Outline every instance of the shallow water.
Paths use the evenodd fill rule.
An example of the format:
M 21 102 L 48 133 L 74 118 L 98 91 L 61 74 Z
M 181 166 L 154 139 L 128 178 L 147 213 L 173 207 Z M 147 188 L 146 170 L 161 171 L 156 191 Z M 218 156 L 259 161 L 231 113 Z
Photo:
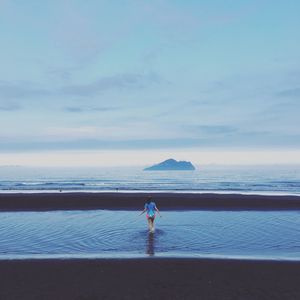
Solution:
M 173 211 L 163 212 L 163 217 L 156 220 L 156 230 L 154 234 L 149 234 L 146 227 L 146 220 L 144 216 L 138 217 L 138 212 L 126 211 L 92 210 L 94 211 L 63 211 L 41 212 L 0 212 L 0 259 L 35 258 L 101 258 L 146 257 L 150 256 L 165 257 L 214 257 L 268 259 L 283 259 L 300 260 L 300 213 L 296 211 L 270 212 L 247 211 L 243 212 L 219 211 Z

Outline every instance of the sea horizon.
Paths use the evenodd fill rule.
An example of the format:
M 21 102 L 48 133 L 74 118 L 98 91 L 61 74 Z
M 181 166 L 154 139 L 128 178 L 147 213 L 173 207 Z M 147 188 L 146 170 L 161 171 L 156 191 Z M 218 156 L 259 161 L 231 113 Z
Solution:
M 300 165 L 258 165 L 254 166 L 240 165 L 203 165 L 194 171 L 143 171 L 143 167 L 75 167 L 11 167 L 13 166 L 0 167 L 0 193 L 34 193 L 41 192 L 45 193 L 58 192 L 89 192 L 94 193 L 119 192 L 162 193 L 168 192 L 177 193 L 215 193 L 228 194 L 232 193 L 239 194 L 284 195 L 300 195 Z

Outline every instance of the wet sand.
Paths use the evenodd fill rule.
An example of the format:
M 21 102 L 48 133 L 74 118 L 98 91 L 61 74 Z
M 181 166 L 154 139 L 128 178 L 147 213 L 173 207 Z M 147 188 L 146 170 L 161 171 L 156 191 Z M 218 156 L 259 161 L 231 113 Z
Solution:
M 80 192 L 76 193 L 60 192 L 55 193 L 0 193 L 0 210 L 5 211 L 27 211 L 68 210 L 101 209 L 128 210 L 139 210 L 143 207 L 149 193 L 124 193 L 120 192 L 110 193 L 92 193 Z M 207 210 L 300 210 L 300 196 L 258 195 L 226 194 L 213 194 L 205 193 L 201 194 L 181 193 L 151 193 L 158 207 L 163 210 L 196 210 L 200 209 Z
M 157 259 L 104 260 L 56 260 L 0 261 L 0 299 L 24 299 L 36 300 L 45 299 L 67 300 L 100 299 L 209 299 L 239 299 L 243 300 L 252 299 L 275 299 L 286 300 L 300 299 L 300 263 L 290 262 L 219 260 L 171 259 Z

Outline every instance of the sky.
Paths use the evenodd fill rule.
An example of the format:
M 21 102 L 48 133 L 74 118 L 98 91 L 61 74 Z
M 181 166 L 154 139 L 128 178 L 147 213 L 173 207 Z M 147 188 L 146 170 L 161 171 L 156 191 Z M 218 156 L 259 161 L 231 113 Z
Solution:
M 92 164 L 96 159 L 98 164 L 134 164 L 147 163 L 170 157 L 191 160 L 201 163 L 263 163 L 300 163 L 300 32 L 300 1 L 236 0 L 185 0 L 130 0 L 88 0 L 84 1 L 68 0 L 37 1 L 33 0 L 0 0 L 0 165 L 15 164 Z

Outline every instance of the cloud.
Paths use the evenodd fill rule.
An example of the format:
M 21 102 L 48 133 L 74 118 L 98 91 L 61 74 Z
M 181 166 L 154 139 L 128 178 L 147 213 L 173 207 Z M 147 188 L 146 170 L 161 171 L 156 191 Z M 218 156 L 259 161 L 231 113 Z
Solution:
M 89 139 L 89 138 L 97 136 L 98 132 L 98 128 L 93 126 L 83 126 L 81 127 L 49 127 L 45 132 L 45 136 L 52 137 L 56 139 L 61 137 L 64 138 L 70 139 L 75 138 L 80 138 Z
M 7 100 L 5 99 L 33 97 L 42 96 L 48 96 L 52 94 L 49 90 L 35 86 L 34 87 L 32 83 L 23 81 L 10 82 L 4 81 L 0 81 L 0 99 L 2 99 Z
M 181 7 L 177 7 L 173 2 L 168 1 L 154 0 L 156 1 L 145 2 L 135 1 L 135 7 L 138 11 L 140 16 L 148 18 L 154 20 L 154 24 L 158 24 L 160 28 L 170 29 L 177 30 L 181 28 L 190 29 L 196 26 L 201 24 L 199 19 L 195 14 L 193 9 L 184 9 Z
M 93 135 L 94 128 L 86 128 L 81 130 L 81 133 L 84 138 L 78 138 L 78 132 L 74 131 L 75 132 L 68 131 L 68 134 L 72 134 L 76 135 L 76 139 L 69 140 L 39 141 L 13 141 L 7 142 L 0 139 L 0 152 L 11 151 L 21 152 L 24 151 L 31 151 L 42 150 L 46 151 L 53 150 L 71 150 L 92 149 L 96 150 L 111 149 L 111 150 L 118 149 L 150 149 L 173 148 L 178 148 L 193 147 L 201 145 L 205 145 L 205 140 L 193 139 L 130 139 L 116 140 L 104 139 L 86 138 L 86 135 Z
M 15 152 L 31 151 L 70 150 L 105 150 L 148 149 L 178 149 L 187 148 L 204 149 L 217 147 L 221 149 L 255 149 L 263 147 L 263 149 L 273 149 L 275 146 L 279 149 L 285 149 L 296 148 L 300 146 L 300 135 L 273 135 L 268 133 L 256 132 L 250 132 L 242 134 L 238 140 L 236 136 L 220 138 L 172 138 L 128 139 L 96 139 L 91 137 L 96 129 L 87 127 L 81 129 L 67 132 L 68 134 L 75 135 L 73 139 L 67 140 L 39 141 L 35 140 L 13 141 L 0 140 L 0 152 L 14 151 Z M 79 132 L 82 136 L 80 139 Z
M 73 96 L 78 96 L 82 97 L 89 96 L 93 96 L 109 90 L 126 90 L 124 89 L 132 90 L 145 88 L 154 84 L 158 84 L 162 82 L 162 80 L 158 74 L 151 72 L 147 73 L 125 73 L 102 77 L 96 81 L 84 84 L 64 85 L 58 88 L 48 89 L 41 87 L 40 88 L 38 83 L 22 81 L 10 82 L 4 81 L 0 81 L 0 100 L 15 99 L 21 99 L 41 97 Z
M 105 91 L 109 90 L 118 89 L 140 89 L 153 84 L 157 84 L 161 82 L 161 78 L 155 73 L 150 73 L 143 74 L 127 73 L 119 74 L 111 76 L 103 77 L 93 82 L 85 84 L 68 85 L 61 87 L 57 92 L 63 95 L 82 96 L 80 97 L 89 96 L 93 96 Z
M 235 127 L 227 125 L 190 125 L 192 126 L 188 126 L 188 129 L 193 131 L 194 132 L 200 133 L 208 135 L 215 135 L 226 134 L 230 134 L 238 132 L 238 129 Z
M 68 81 L 72 78 L 72 74 L 71 69 L 67 68 L 51 68 L 45 72 L 47 76 L 48 77 L 52 79 L 60 80 L 64 81 Z
M 108 43 L 107 39 L 101 34 L 99 32 L 95 23 L 96 19 L 92 15 L 88 15 L 81 7 L 72 1 L 61 1 L 56 24 L 53 27 L 53 39 L 57 44 L 65 53 L 68 59 L 74 60 L 78 62 L 89 62 L 98 56 Z
M 297 87 L 298 88 L 293 88 L 284 90 L 279 92 L 278 94 L 277 92 L 277 96 L 284 97 L 296 98 L 300 98 L 300 86 L 299 88 Z
M 181 138 L 183 135 L 179 132 L 163 126 L 154 122 L 140 121 L 134 121 L 130 120 L 129 122 L 116 121 L 109 124 L 105 121 L 100 124 L 89 126 L 84 125 L 68 126 L 60 126 L 56 127 L 51 125 L 32 135 L 32 138 L 38 138 L 39 140 L 50 141 L 58 141 L 60 140 L 65 141 L 75 139 L 81 139 L 86 140 L 91 139 L 100 140 L 123 141 L 158 139 L 174 139 Z
M 4 103 L 0 103 L 0 111 L 16 111 L 21 109 L 22 108 L 19 104 L 11 102 L 8 102 Z
M 104 107 L 97 107 L 79 106 L 69 106 L 63 108 L 63 111 L 73 113 L 91 112 L 102 112 L 115 111 L 121 109 L 121 107 L 108 107 L 110 106 Z

